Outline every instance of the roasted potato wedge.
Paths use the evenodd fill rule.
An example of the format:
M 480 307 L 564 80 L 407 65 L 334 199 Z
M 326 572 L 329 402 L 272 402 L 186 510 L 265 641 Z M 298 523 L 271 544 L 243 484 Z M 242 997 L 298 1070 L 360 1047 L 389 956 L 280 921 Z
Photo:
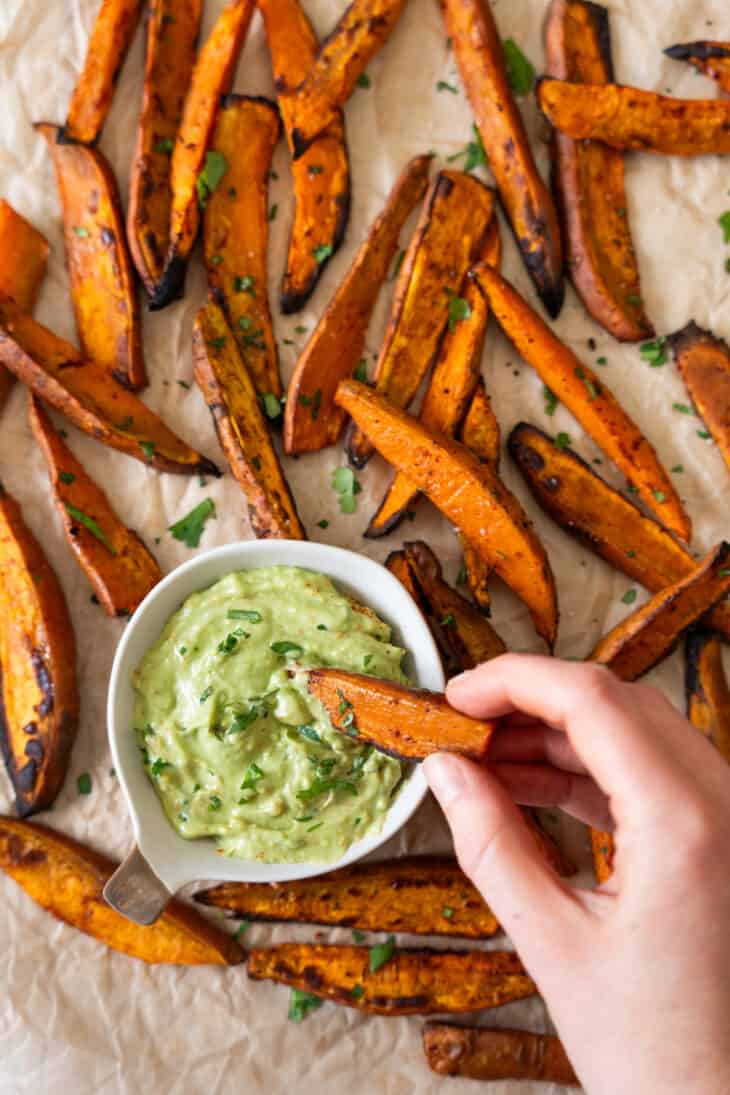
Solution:
M 396 470 L 404 471 L 471 543 L 480 556 L 529 607 L 538 633 L 552 646 L 557 630 L 558 611 L 554 579 L 546 553 L 521 505 L 489 468 L 461 444 L 427 430 L 413 418 L 364 385 L 350 379 L 339 384 L 337 400 Z
M 40 546 L 24 522 L 19 505 L 0 486 L 0 566 L 3 578 L 0 588 L 0 656 L 2 707 L 0 714 L 0 748 L 15 794 L 18 813 L 24 817 L 50 807 L 62 787 L 77 729 L 79 708 L 74 635 L 64 595 L 56 576 Z
M 565 1086 L 581 1086 L 557 1036 L 513 1030 L 492 1030 L 482 1027 L 463 1027 L 449 1024 L 432 1022 L 425 1025 L 423 1032 L 423 1047 L 427 1062 L 432 1071 L 443 1076 L 457 1076 L 484 1081 L 519 1080 L 553 1083 Z
M 730 692 L 723 668 L 721 646 L 711 632 L 695 629 L 688 633 L 685 643 L 685 691 L 688 717 L 694 726 L 713 743 L 726 761 L 730 764 Z
M 372 225 L 347 274 L 334 295 L 297 362 L 288 390 L 284 421 L 284 446 L 287 453 L 294 455 L 304 452 L 315 451 L 336 443 L 342 431 L 346 415 L 335 403 L 335 393 L 340 380 L 352 374 L 353 362 L 360 361 L 370 318 L 380 290 L 396 254 L 400 232 L 407 218 L 426 190 L 431 156 L 418 156 L 408 163 L 394 185 L 383 209 Z
M 69 139 L 92 145 L 99 137 L 111 105 L 116 81 L 134 34 L 142 7 L 142 0 L 101 0 L 101 5 L 89 38 L 85 61 L 70 102 L 64 133 Z
M 665 55 L 673 59 L 688 62 L 697 70 L 715 81 L 723 91 L 730 94 L 730 42 L 699 41 L 679 44 L 667 48 L 663 51 Z
M 21 309 L 27 312 L 33 311 L 41 284 L 45 275 L 49 248 L 45 237 L 24 218 L 4 199 L 0 199 L 0 296 L 10 296 Z M 14 376 L 0 366 L 0 408 L 1 410 L 14 383 Z
M 714 99 L 709 100 L 669 98 L 653 92 L 615 84 L 590 85 L 543 78 L 538 83 L 538 102 L 548 121 L 556 128 L 575 140 L 595 140 L 620 150 L 638 150 L 668 155 L 691 156 L 711 154 L 730 154 L 730 101 Z
M 447 32 L 450 37 L 463 82 L 502 202 L 524 262 L 547 311 L 554 317 L 560 313 L 564 297 L 562 241 L 556 210 L 549 191 L 539 174 L 520 112 L 512 93 L 507 76 L 503 47 L 488 0 L 440 0 Z
M 47 463 L 53 495 L 67 541 L 79 564 L 84 571 L 98 600 L 109 616 L 130 616 L 162 576 L 158 564 L 136 532 L 126 527 L 114 511 L 105 493 L 88 474 L 55 430 L 39 401 L 30 395 L 30 422 L 32 431 Z
M 224 883 L 195 894 L 195 900 L 204 905 L 224 910 L 237 918 L 253 921 L 297 922 L 347 927 L 363 931 L 393 931 L 477 939 L 489 938 L 499 930 L 499 925 L 478 891 L 463 873 L 453 857 L 416 856 L 375 863 L 362 863 L 317 877 L 276 884 Z
M 350 175 L 343 114 L 338 110 L 327 128 L 291 166 L 292 170 L 295 208 L 279 305 L 283 313 L 290 314 L 302 308 L 314 290 L 325 267 L 342 242 L 350 212 Z M 318 48 L 318 41 L 309 21 L 297 0 L 260 0 L 258 6 L 263 16 L 283 122 L 290 150 L 293 154 L 293 92 L 301 83 L 314 63 Z
M 295 159 L 303 154 L 312 141 L 327 128 L 336 117 L 338 110 L 348 99 L 369 62 L 385 43 L 392 32 L 405 6 L 406 0 L 352 0 L 331 32 L 327 35 L 300 85 L 292 94 L 291 112 L 292 116 L 291 139 Z
M 602 480 L 591 467 L 567 447 L 558 448 L 552 438 L 541 430 L 521 422 L 513 429 L 508 442 L 509 451 L 537 502 L 558 525 L 576 538 L 586 547 L 651 591 L 657 592 L 691 574 L 697 565 L 691 554 L 655 522 L 644 515 L 628 500 Z M 710 615 L 711 626 L 730 641 L 730 603 L 717 605 Z
M 182 295 L 188 259 L 197 235 L 200 222 L 200 209 L 215 186 L 208 186 L 208 151 L 214 131 L 221 97 L 230 91 L 239 54 L 245 40 L 254 7 L 254 0 L 231 0 L 219 16 L 208 38 L 198 53 L 185 99 L 172 156 L 170 175 L 171 198 L 168 248 L 164 271 L 150 304 L 153 310 L 160 309 Z
M 215 465 L 182 441 L 136 396 L 121 385 L 102 367 L 92 360 L 83 358 L 75 347 L 38 323 L 7 300 L 0 299 L 0 363 L 10 370 L 38 396 L 61 412 L 77 427 L 97 440 L 162 471 L 191 475 L 221 475 Z
M 665 526 L 685 541 L 690 541 L 691 523 L 668 474 L 663 467 L 654 449 L 605 384 L 591 369 L 580 361 L 569 347 L 559 339 L 514 288 L 488 265 L 480 264 L 474 271 L 498 322 L 519 353 L 624 475 L 634 484 L 642 501 Z
M 601 639 L 590 656 L 590 660 L 605 665 L 623 680 L 632 681 L 643 675 L 671 652 L 684 632 L 695 624 L 720 600 L 730 592 L 730 544 L 722 542 L 709 552 L 690 575 L 654 595 L 652 599 L 630 615 Z
M 235 965 L 243 961 L 243 954 L 233 938 L 215 928 L 193 909 L 176 900 L 171 901 L 162 915 L 153 926 L 141 927 L 114 911 L 102 898 L 102 889 L 117 865 L 105 857 L 62 834 L 38 824 L 0 817 L 0 867 L 21 886 L 34 901 L 60 920 L 96 939 L 113 949 L 149 963 L 168 963 L 193 966 L 206 964 Z
M 272 980 L 367 1013 L 389 1015 L 431 1014 L 435 1012 L 455 1013 L 497 1006 L 533 995 L 537 990 L 513 951 L 465 951 L 395 950 L 391 959 L 374 972 L 370 972 L 370 950 L 366 947 L 292 943 L 248 950 L 248 976 L 255 980 Z
M 66 258 L 78 334 L 83 353 L 109 372 L 119 383 L 132 390 L 138 390 L 146 385 L 147 377 L 143 354 L 140 315 L 132 265 L 126 244 L 124 225 L 116 182 L 110 165 L 99 151 L 80 144 L 59 139 L 60 132 L 55 126 L 40 124 L 34 128 L 44 136 L 53 157 L 62 209 Z
M 271 393 L 280 399 L 283 391 L 279 370 L 278 353 L 268 301 L 267 253 L 268 245 L 268 181 L 273 153 L 282 129 L 276 105 L 267 99 L 230 95 L 221 101 L 212 147 L 223 156 L 228 165 L 225 186 L 219 186 L 207 201 L 204 217 L 204 254 L 209 283 L 214 297 L 224 308 L 247 370 L 259 394 Z
M 193 69 L 200 22 L 202 0 L 187 0 L 183 5 L 171 0 L 150 0 L 147 26 L 145 71 L 142 104 L 130 181 L 127 221 L 127 236 L 132 259 L 149 297 L 158 297 L 168 252 L 172 195 L 170 182 L 171 160 L 186 93 Z
M 334 669 L 302 669 L 302 679 L 309 693 L 323 705 L 335 729 L 347 735 L 372 744 L 380 751 L 404 759 L 421 760 L 432 753 L 445 751 L 453 752 L 479 760 L 484 759 L 494 727 L 492 722 L 474 719 L 459 713 L 448 705 L 443 694 L 410 688 L 376 678 Z
M 623 154 L 598 142 L 578 142 L 556 131 L 553 144 L 553 182 L 562 216 L 567 269 L 576 290 L 590 315 L 613 336 L 622 341 L 634 341 L 653 336 L 654 330 L 646 315 L 641 292 L 639 271 L 628 219 L 628 205 L 624 182 Z M 605 8 L 588 0 L 552 0 L 545 29 L 546 70 L 551 77 L 596 85 L 612 82 L 614 78 L 608 13 Z
M 304 539 L 305 534 L 298 516 L 295 503 L 285 479 L 260 407 L 254 384 L 240 355 L 222 310 L 214 303 L 198 311 L 193 329 L 193 354 L 196 380 L 210 410 L 222 448 L 236 480 L 246 496 L 249 516 L 254 534 L 260 538 Z
M 730 345 L 692 322 L 667 339 L 672 348 L 680 373 L 694 405 L 719 448 L 726 463 L 730 468 Z

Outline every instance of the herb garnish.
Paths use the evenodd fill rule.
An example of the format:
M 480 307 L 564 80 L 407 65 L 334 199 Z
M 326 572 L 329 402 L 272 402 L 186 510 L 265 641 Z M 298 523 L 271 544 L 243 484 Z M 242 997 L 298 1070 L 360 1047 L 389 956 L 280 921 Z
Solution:
M 255 280 L 251 275 L 235 276 L 233 286 L 235 292 L 244 292 L 253 297 L 256 297 Z
M 465 160 L 463 167 L 464 172 L 469 173 L 476 167 L 486 164 L 486 155 L 480 135 L 475 125 L 472 125 L 474 139 L 468 142 L 464 148 L 451 156 L 447 157 L 447 162 L 452 162 L 464 156 Z
M 652 367 L 658 367 L 664 365 L 667 360 L 665 347 L 666 337 L 661 337 L 641 345 L 639 350 L 641 358 Z
M 312 252 L 312 253 L 316 260 L 320 265 L 333 255 L 333 245 L 329 243 L 318 246 Z
M 365 359 L 361 359 L 353 372 L 353 378 L 362 383 L 367 383 L 367 363 Z
M 92 781 L 89 772 L 85 772 L 80 774 L 77 780 L 77 790 L 79 795 L 87 795 L 91 793 L 92 787 Z
M 257 785 L 265 775 L 264 771 L 254 762 L 250 762 L 245 774 L 244 779 L 240 787 L 241 790 L 257 790 Z
M 556 448 L 563 450 L 567 448 L 571 443 L 570 435 L 562 431 L 557 434 L 554 443 Z
M 228 165 L 226 159 L 219 151 L 209 150 L 206 154 L 206 160 L 203 169 L 196 180 L 196 189 L 199 207 L 205 209 L 208 199 L 216 189 L 226 172 Z
M 60 481 L 67 485 L 71 484 L 75 481 L 76 477 L 74 474 L 65 471 L 61 471 L 59 474 Z
M 292 989 L 291 992 L 288 1013 L 288 1019 L 292 1021 L 299 1022 L 303 1021 L 310 1013 L 320 1007 L 323 1003 L 322 999 L 314 995 L 299 989 Z
M 281 416 L 282 410 L 282 405 L 280 399 L 272 392 L 267 392 L 259 396 L 259 400 L 261 404 L 262 408 L 269 419 L 273 420 Z
M 380 944 L 375 945 L 370 949 L 369 964 L 370 973 L 375 972 L 388 962 L 393 956 L 395 949 L 395 935 L 390 935 L 386 941 Z
M 637 595 L 637 590 L 632 588 L 625 592 L 621 599 L 624 604 L 629 605 L 633 604 L 635 602 Z
M 172 154 L 174 146 L 174 142 L 172 138 L 167 137 L 158 141 L 154 147 L 154 151 L 168 156 Z
M 367 73 L 363 72 L 358 77 L 356 82 L 358 87 L 362 88 L 367 89 L 371 87 L 371 79 Z
M 204 500 L 196 506 L 184 517 L 169 527 L 168 530 L 174 538 L 182 542 L 189 548 L 198 548 L 206 521 L 210 518 L 216 516 L 215 503 L 209 498 Z
M 86 528 L 99 542 L 103 544 L 112 555 L 116 556 L 117 552 L 103 531 L 95 520 L 74 506 L 69 503 L 65 503 L 65 507 L 71 518 Z
M 296 643 L 285 640 L 270 643 L 270 649 L 274 652 L 281 655 L 295 657 L 301 656 L 304 652 L 303 647 Z
M 724 212 L 719 216 L 718 220 L 723 232 L 723 240 L 725 244 L 730 243 L 730 210 Z
M 250 623 L 260 623 L 263 618 L 261 613 L 256 610 L 240 609 L 230 609 L 227 613 L 227 618 L 233 620 L 245 620 Z
M 439 80 L 436 84 L 436 88 L 437 92 L 447 91 L 455 95 L 459 93 L 457 88 L 451 84 L 443 80 Z
M 338 495 L 341 513 L 350 514 L 355 512 L 357 507 L 356 496 L 362 489 L 354 474 L 353 470 L 346 466 L 340 466 L 333 471 L 332 480 L 332 487 Z
M 471 306 L 467 300 L 457 295 L 453 290 L 446 288 L 445 291 L 448 297 L 448 330 L 453 332 L 457 323 L 466 320 L 471 316 L 472 312 Z
M 545 405 L 544 409 L 546 415 L 550 416 L 554 415 L 556 409 L 559 404 L 559 400 L 552 390 L 547 385 L 543 385 L 543 394 L 545 401 Z
M 73 229 L 75 235 L 80 238 L 87 238 L 89 235 L 88 229 L 83 226 L 75 226 Z
M 535 80 L 535 68 L 512 38 L 505 40 L 503 45 L 508 81 L 513 92 L 517 95 L 525 95 L 529 93 Z

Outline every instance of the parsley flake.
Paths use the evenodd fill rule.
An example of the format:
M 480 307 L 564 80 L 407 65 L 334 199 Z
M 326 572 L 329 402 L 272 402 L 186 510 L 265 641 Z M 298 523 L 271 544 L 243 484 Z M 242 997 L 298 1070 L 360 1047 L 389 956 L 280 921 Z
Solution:
M 391 934 L 385 942 L 374 946 L 370 949 L 369 964 L 369 968 L 371 973 L 375 972 L 388 962 L 392 957 L 395 951 L 395 936 Z
M 187 515 L 169 527 L 168 530 L 174 538 L 182 542 L 189 548 L 198 548 L 206 521 L 210 518 L 216 518 L 215 504 L 211 498 L 207 498 L 194 507 Z
M 219 151 L 209 150 L 206 154 L 205 164 L 196 181 L 196 189 L 199 207 L 204 210 L 208 200 L 218 186 L 226 172 L 228 164 L 225 158 Z
M 312 994 L 295 988 L 291 990 L 288 1013 L 288 1020 L 296 1022 L 301 1022 L 313 1011 L 319 1008 L 323 1003 L 322 999 Z
M 112 556 L 116 556 L 117 552 L 97 522 L 91 517 L 76 507 L 67 502 L 65 507 L 70 517 L 75 521 L 82 525 L 101 543 L 105 546 Z
M 513 92 L 519 96 L 528 94 L 532 88 L 535 78 L 535 68 L 512 38 L 504 40 L 503 47 L 508 81 Z

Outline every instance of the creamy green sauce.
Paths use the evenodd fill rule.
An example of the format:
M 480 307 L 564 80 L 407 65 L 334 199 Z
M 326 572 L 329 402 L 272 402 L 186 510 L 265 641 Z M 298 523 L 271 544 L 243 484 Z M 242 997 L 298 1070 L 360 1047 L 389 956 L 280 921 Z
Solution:
M 295 567 L 274 566 L 229 574 L 206 590 L 190 596 L 170 620 L 135 672 L 135 727 L 146 768 L 170 823 L 183 838 L 213 837 L 223 855 L 270 862 L 326 862 L 338 858 L 356 840 L 379 830 L 404 774 L 402 764 L 334 730 L 325 711 L 297 678 L 296 667 L 332 666 L 405 683 L 401 662 L 405 651 L 390 643 L 390 628 L 368 610 L 350 601 L 325 576 Z

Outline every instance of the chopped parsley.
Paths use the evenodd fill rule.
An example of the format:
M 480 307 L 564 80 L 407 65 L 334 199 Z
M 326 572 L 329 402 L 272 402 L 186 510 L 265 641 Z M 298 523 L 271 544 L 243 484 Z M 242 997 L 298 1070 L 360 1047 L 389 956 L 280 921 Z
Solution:
M 546 415 L 550 416 L 554 415 L 555 411 L 559 404 L 559 400 L 552 390 L 547 385 L 543 385 L 543 394 L 545 401 L 545 405 L 544 409 Z
M 100 543 L 102 543 L 113 556 L 117 555 L 116 551 L 106 535 L 95 520 L 76 507 L 67 502 L 65 507 L 70 517 L 86 528 Z
M 317 522 L 318 527 L 322 529 L 325 529 L 329 527 L 329 523 L 331 523 L 326 519 L 321 519 L 321 520 Z
M 212 499 L 207 498 L 194 507 L 187 515 L 169 527 L 168 530 L 174 538 L 182 542 L 189 548 L 195 548 L 199 546 L 205 524 L 210 517 L 216 518 L 215 504 Z
M 718 218 L 718 222 L 722 229 L 724 243 L 730 243 L 730 210 L 729 210 L 722 213 Z
M 320 744 L 326 744 L 316 730 L 309 724 L 298 726 L 297 731 L 301 736 L 310 741 Z
M 323 166 L 318 164 L 310 164 L 307 169 L 308 176 L 315 176 L 321 174 L 323 171 Z
M 212 339 L 211 339 L 209 344 L 214 350 L 219 351 L 225 346 L 226 340 L 226 336 L 218 336 Z
M 352 929 L 352 938 L 355 943 L 362 943 L 366 937 L 365 933 L 356 929 Z
M 556 448 L 563 450 L 567 448 L 571 443 L 570 435 L 562 431 L 557 434 L 554 443 Z
M 75 235 L 80 238 L 88 238 L 89 232 L 87 228 L 83 226 L 75 226 L 73 229 Z
M 326 793 L 339 790 L 346 791 L 352 795 L 357 797 L 358 792 L 356 784 L 350 780 L 337 777 L 321 777 L 317 776 L 309 787 L 303 789 L 297 793 L 297 798 L 303 802 L 307 802 L 319 797 Z
M 283 656 L 300 657 L 304 652 L 303 647 L 296 643 L 286 640 L 282 640 L 270 643 L 270 649 L 274 652 Z
M 155 455 L 156 447 L 153 442 L 147 440 L 139 441 L 139 445 L 143 452 L 148 462 L 152 461 Z
M 77 477 L 73 474 L 62 470 L 59 474 L 59 478 L 61 482 L 67 485 L 72 484 Z
M 312 994 L 299 989 L 293 988 L 291 991 L 288 1013 L 288 1020 L 296 1022 L 301 1022 L 313 1011 L 319 1008 L 323 1003 L 322 999 Z
M 452 629 L 456 627 L 456 621 L 454 613 L 449 613 L 441 619 L 440 624 L 443 627 L 447 628 Z
M 92 787 L 92 781 L 89 772 L 85 772 L 80 774 L 77 780 L 77 790 L 79 795 L 87 795 L 91 793 Z
M 663 336 L 655 340 L 642 344 L 639 351 L 642 359 L 652 367 L 658 367 L 664 365 L 667 360 L 665 346 L 666 339 Z
M 464 563 L 462 563 L 456 578 L 456 584 L 462 586 L 466 584 L 468 579 L 468 574 L 466 566 Z
M 201 695 L 199 701 L 201 704 L 206 702 L 210 698 L 213 693 L 213 686 L 207 686 Z
M 442 916 L 447 919 L 452 919 L 454 915 L 455 910 L 451 907 L 445 905 L 442 909 Z
M 210 811 L 217 811 L 221 809 L 222 805 L 222 801 L 219 795 L 211 795 L 209 801 L 209 805 L 208 807 Z
M 624 604 L 629 605 L 633 604 L 637 597 L 637 593 L 636 589 L 631 588 L 625 592 L 621 599 Z
M 174 146 L 174 142 L 172 138 L 167 137 L 158 141 L 154 147 L 155 152 L 170 156 L 172 154 Z
M 455 95 L 459 94 L 458 88 L 451 84 L 443 80 L 439 80 L 436 84 L 436 88 L 437 92 L 447 91 Z
M 280 399 L 272 392 L 266 392 L 259 396 L 259 398 L 262 408 L 269 419 L 273 420 L 281 416 L 282 410 L 282 404 Z
M 476 167 L 486 164 L 486 155 L 480 135 L 475 125 L 472 125 L 474 139 L 468 142 L 465 147 L 458 152 L 448 157 L 446 162 L 452 162 L 464 156 L 465 158 L 463 169 L 466 173 L 470 172 Z
M 579 366 L 575 368 L 574 373 L 584 384 L 588 393 L 589 401 L 594 401 L 600 394 L 600 387 L 588 376 L 583 368 Z
M 392 957 L 395 951 L 395 936 L 390 935 L 386 941 L 380 944 L 375 945 L 370 949 L 369 964 L 369 968 L 371 973 L 375 972 L 388 962 Z
M 240 923 L 240 924 L 236 931 L 233 935 L 233 939 L 237 941 L 241 939 L 244 934 L 249 926 L 249 922 L 245 920 Z
M 244 292 L 253 297 L 256 297 L 255 280 L 251 275 L 235 276 L 233 286 L 235 292 Z
M 358 87 L 365 89 L 371 88 L 371 79 L 367 73 L 363 72 L 358 77 L 356 82 Z
M 401 249 L 396 258 L 390 275 L 389 280 L 395 280 L 401 268 L 406 253 L 404 249 Z
M 273 222 L 276 218 L 278 210 L 278 206 L 275 202 L 271 207 L 268 216 L 268 221 Z
M 711 436 L 709 432 L 705 430 L 696 431 L 698 437 L 705 440 L 710 440 Z
M 513 92 L 519 96 L 528 94 L 532 88 L 535 78 L 535 68 L 511 37 L 504 41 L 503 45 L 508 81 Z
M 170 763 L 159 757 L 154 760 L 150 767 L 151 775 L 156 778 L 164 769 L 171 766 Z
M 247 768 L 240 790 L 256 790 L 258 784 L 265 775 L 264 771 L 254 762 L 251 762 Z
M 196 189 L 199 207 L 205 209 L 208 199 L 214 192 L 224 176 L 228 166 L 226 159 L 219 151 L 209 150 L 206 154 L 205 164 L 196 181 Z
M 365 359 L 361 359 L 353 372 L 353 378 L 362 383 L 367 383 L 367 363 Z
M 355 512 L 357 507 L 356 496 L 362 489 L 354 474 L 353 470 L 346 466 L 340 466 L 333 470 L 332 479 L 332 487 L 338 495 L 341 513 L 350 514 Z
M 233 620 L 245 620 L 250 623 L 260 623 L 263 618 L 261 613 L 256 610 L 240 609 L 230 609 L 227 613 L 227 618 Z
M 448 327 L 449 331 L 453 331 L 457 323 L 466 320 L 471 316 L 472 312 L 471 306 L 467 300 L 457 295 L 454 291 L 447 288 L 446 291 L 448 298 Z
M 665 502 L 666 498 L 665 493 L 659 490 L 653 490 L 652 493 L 656 501 L 661 504 Z
M 353 999 L 357 1000 L 361 998 L 364 994 L 364 987 L 360 984 L 356 984 L 352 989 L 350 994 Z
M 690 406 L 683 403 L 676 402 L 672 404 L 673 410 L 683 414 L 691 416 L 695 414 L 694 409 Z
M 327 244 L 323 244 L 315 248 L 312 253 L 316 260 L 320 265 L 332 256 L 333 252 L 333 245 L 329 243 Z
M 222 641 L 218 643 L 217 649 L 218 653 L 226 656 L 232 654 L 237 650 L 241 638 L 249 638 L 248 633 L 244 632 L 240 627 L 226 636 Z

